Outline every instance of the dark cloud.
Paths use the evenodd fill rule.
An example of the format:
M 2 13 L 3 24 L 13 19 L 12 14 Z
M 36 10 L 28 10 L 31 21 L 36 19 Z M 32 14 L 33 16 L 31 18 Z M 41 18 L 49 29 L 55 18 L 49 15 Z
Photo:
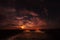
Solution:
M 4 27 L 5 28 L 4 26 L 11 25 L 11 24 L 8 23 L 12 23 L 13 25 L 18 22 L 16 21 L 17 19 L 16 19 L 16 15 L 18 17 L 19 16 L 19 17 L 23 15 L 23 13 L 26 13 L 24 15 L 26 15 L 26 14 L 31 13 L 29 14 L 29 18 L 32 14 L 33 16 L 38 16 L 39 15 L 40 18 L 47 21 L 46 22 L 47 22 L 48 26 L 43 28 L 48 28 L 49 29 L 49 28 L 60 28 L 60 27 L 59 27 L 60 25 L 59 25 L 59 20 L 60 20 L 60 18 L 59 18 L 60 16 L 59 13 L 60 13 L 59 11 L 59 3 L 56 4 L 56 2 L 51 2 L 51 1 L 48 2 L 48 1 L 45 1 L 45 0 L 34 1 L 33 0 L 31 1 L 31 0 L 27 0 L 23 2 L 23 1 L 20 1 L 20 2 L 19 1 L 16 1 L 16 2 L 14 1 L 15 3 L 11 2 L 11 4 L 9 4 L 10 3 L 10 1 L 6 1 L 4 2 L 3 1 L 0 3 L 1 5 L 0 5 L 0 21 L 2 22 L 0 23 L 0 28 L 3 28 Z M 20 14 L 22 12 L 23 12 L 22 14 Z M 7 27 L 7 28 L 10 28 L 10 27 Z M 47 7 L 47 5 L 49 6 Z M 24 9 L 26 9 L 25 11 Z M 34 14 L 35 12 L 36 14 Z M 13 4 L 11 5 L 11 4 Z M 6 2 L 6 3 L 5 3 Z M 8 2 L 9 2 L 9 3 Z M 56 5 L 55 4 L 56 4 Z M 9 6 L 10 5 L 10 6 Z M 22 10 L 22 11 L 21 10 Z M 24 11 L 23 10 L 24 10 Z M 20 13 L 19 12 L 20 12 Z M 35 20 L 35 19 L 34 19 Z M 2 27 L 3 26 L 3 27 Z M 58 27 L 57 26 L 58 26 Z

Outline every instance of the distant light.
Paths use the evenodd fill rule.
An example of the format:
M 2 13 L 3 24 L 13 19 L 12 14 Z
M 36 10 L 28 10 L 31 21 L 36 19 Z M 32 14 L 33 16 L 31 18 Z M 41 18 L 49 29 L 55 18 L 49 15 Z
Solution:
M 30 32 L 30 30 L 26 30 L 23 32 Z
M 24 29 L 25 27 L 25 25 L 20 26 L 21 29 Z

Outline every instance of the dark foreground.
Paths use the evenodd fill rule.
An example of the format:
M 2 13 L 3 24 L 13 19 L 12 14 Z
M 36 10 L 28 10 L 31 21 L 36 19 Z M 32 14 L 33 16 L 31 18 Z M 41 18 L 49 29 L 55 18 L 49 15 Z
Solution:
M 52 29 L 54 30 L 51 29 L 49 30 L 43 30 L 42 29 L 43 33 L 39 32 L 41 33 L 32 32 L 32 31 L 28 33 L 24 32 L 22 31 L 24 30 L 0 30 L 0 40 L 56 40 L 60 39 L 59 35 L 60 37 L 60 30 L 58 29 Z

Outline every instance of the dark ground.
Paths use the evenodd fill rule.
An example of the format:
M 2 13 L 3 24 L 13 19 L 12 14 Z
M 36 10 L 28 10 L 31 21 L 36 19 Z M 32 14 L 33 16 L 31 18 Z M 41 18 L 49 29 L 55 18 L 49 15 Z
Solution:
M 15 39 L 18 40 L 56 40 L 60 39 L 59 35 L 60 37 L 60 29 L 51 29 L 49 30 L 42 30 L 46 33 L 33 33 L 35 32 L 28 33 L 23 33 L 22 31 L 18 30 L 0 30 L 0 40 L 5 40 L 9 39 L 12 40 L 12 38 L 15 40 Z

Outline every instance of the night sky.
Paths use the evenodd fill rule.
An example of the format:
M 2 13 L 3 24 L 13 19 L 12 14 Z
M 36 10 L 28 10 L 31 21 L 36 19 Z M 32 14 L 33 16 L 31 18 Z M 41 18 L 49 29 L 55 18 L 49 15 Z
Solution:
M 48 2 L 48 6 L 49 14 L 48 12 L 49 16 L 49 20 L 52 20 L 50 21 L 55 22 L 55 26 L 58 28 L 60 28 L 60 23 L 59 22 L 60 18 L 59 14 L 60 14 L 59 10 L 60 12 L 59 8 L 60 10 L 60 5 L 58 4 L 60 4 L 58 0 L 54 0 L 56 1 L 50 1 Z
M 10 7 L 13 8 L 15 8 L 17 10 L 16 13 L 17 17 L 19 14 L 17 14 L 19 9 L 22 9 L 27 8 L 25 9 L 30 10 L 38 13 L 39 14 L 41 19 L 45 19 L 47 21 L 48 27 L 47 26 L 48 30 L 50 28 L 60 28 L 59 21 L 60 21 L 60 17 L 59 12 L 60 14 L 59 9 L 60 9 L 59 6 L 60 8 L 59 3 L 60 5 L 59 1 L 55 1 L 49 0 L 50 1 L 46 0 L 25 0 L 27 1 L 23 0 L 19 1 L 20 0 L 16 0 L 10 1 L 12 0 L 8 1 L 6 0 L 4 1 L 0 0 L 0 13 L 1 11 L 0 15 L 0 19 L 1 23 L 0 23 L 0 28 L 2 28 L 1 22 L 2 23 L 3 22 L 5 21 L 5 15 L 8 15 L 3 13 L 4 10 L 2 9 Z

